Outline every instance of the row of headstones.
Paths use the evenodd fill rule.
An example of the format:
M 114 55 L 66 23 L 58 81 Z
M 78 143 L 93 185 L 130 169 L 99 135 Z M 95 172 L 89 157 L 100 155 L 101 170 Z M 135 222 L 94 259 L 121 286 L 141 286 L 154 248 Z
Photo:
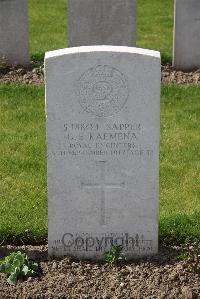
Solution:
M 159 179 L 160 93 L 161 78 L 160 52 L 124 46 L 100 46 L 73 47 L 54 51 L 46 53 L 45 58 L 46 105 L 48 166 L 48 250 L 50 256 L 60 256 L 69 255 L 81 258 L 103 258 L 105 252 L 115 245 L 121 245 L 127 258 L 156 254 L 158 250 L 158 213 Z M 134 28 L 134 17 L 130 11 L 130 5 L 134 5 L 132 1 L 127 1 L 127 6 L 121 5 L 122 1 L 113 0 L 112 12 L 115 6 L 117 14 L 109 14 L 109 19 L 105 18 L 106 27 L 101 28 L 104 40 L 105 31 L 109 32 L 106 42 L 110 44 L 111 32 L 115 30 L 120 20 L 127 20 L 124 31 L 131 39 L 132 33 L 128 33 L 126 27 Z M 81 36 L 87 32 L 87 27 L 81 19 L 77 18 L 77 9 L 82 16 L 87 0 L 71 0 L 70 5 L 70 11 L 73 22 L 77 19 L 78 23 L 72 26 L 71 32 L 77 27 L 83 30 Z M 107 11 L 101 11 L 100 21 L 104 18 Z M 110 20 L 117 20 L 114 26 L 109 27 Z M 90 6 L 89 16 L 96 14 Z M 120 37 L 119 28 L 115 34 L 116 38 Z M 83 4 L 82 9 L 77 3 Z M 99 34 L 98 28 L 95 34 Z
M 135 46 L 136 42 L 136 0 L 68 0 L 69 4 L 69 46 L 100 45 L 104 44 L 109 45 Z M 173 65 L 179 69 L 192 69 L 200 67 L 200 0 L 175 0 L 174 50 Z M 27 0 L 0 0 L 0 57 L 6 57 L 12 63 L 24 65 L 29 64 L 28 29 L 27 4 Z

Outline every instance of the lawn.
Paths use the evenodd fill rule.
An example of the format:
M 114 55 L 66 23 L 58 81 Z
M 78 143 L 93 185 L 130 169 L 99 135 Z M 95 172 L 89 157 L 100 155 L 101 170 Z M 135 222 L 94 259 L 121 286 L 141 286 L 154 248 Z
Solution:
M 18 242 L 25 240 L 33 242 L 36 236 L 38 242 L 42 241 L 46 236 L 47 228 L 47 214 L 46 173 L 46 156 L 45 133 L 44 93 L 42 88 L 38 88 L 21 86 L 6 86 L 0 85 L 1 135 L 0 140 L 1 144 L 0 147 L 1 152 L 0 159 L 1 173 L 0 188 L 0 196 L 1 200 L 0 211 L 0 239 L 6 243 L 11 241 Z
M 34 61 L 43 61 L 44 52 L 55 49 L 64 48 L 68 45 L 67 38 L 67 13 L 66 0 L 29 0 L 29 20 L 30 42 L 30 48 L 31 56 Z M 137 46 L 161 51 L 163 63 L 170 62 L 172 61 L 173 30 L 173 0 L 163 0 L 165 1 L 157 0 L 138 0 L 137 19 Z
M 43 62 L 44 53 L 47 51 L 67 47 L 67 15 L 66 0 L 29 0 L 29 21 L 30 43 L 30 51 L 31 57 L 34 61 L 38 61 Z
M 41 243 L 45 241 L 47 236 L 47 189 L 46 166 L 45 127 L 44 94 L 44 87 L 15 86 L 0 85 L 1 123 L 1 142 L 0 149 L 1 181 L 0 190 L 1 194 L 0 217 L 0 243 Z M 200 116 L 200 87 L 170 86 L 163 86 L 161 102 L 161 128 L 160 181 L 160 238 L 162 242 L 172 242 L 176 244 L 184 241 L 187 237 L 200 239 L 200 193 L 198 181 L 199 153 L 199 138 L 200 124 L 198 120 Z
M 157 0 L 138 0 L 137 30 L 137 46 L 143 48 L 151 49 L 161 51 L 162 63 L 172 63 L 173 36 L 173 27 L 174 17 L 173 6 L 174 0 L 163 0 L 165 1 Z
M 1 154 L 0 159 L 1 172 L 0 193 L 1 198 L 0 213 L 0 244 L 17 243 L 42 243 L 46 241 L 47 235 L 47 193 L 45 127 L 44 88 L 19 85 L 0 85 L 1 128 L 0 145 Z M 161 101 L 161 137 L 160 170 L 160 241 L 177 244 L 184 241 L 189 237 L 193 239 L 198 238 L 200 241 L 200 200 L 199 177 L 200 159 L 199 155 L 200 107 L 200 87 L 190 86 L 163 86 Z M 67 47 L 67 13 L 66 0 L 29 0 L 29 9 L 30 52 L 32 60 L 42 63 L 45 51 Z M 138 0 L 137 19 L 137 46 L 161 51 L 163 63 L 172 62 L 173 0 L 162 1 L 158 0 Z
M 162 90 L 161 115 L 161 127 L 160 180 L 160 237 L 167 242 L 173 241 L 174 243 L 183 241 L 187 238 L 191 238 L 198 237 L 200 241 L 200 152 L 199 150 L 200 138 L 199 134 L 200 130 L 200 87 L 190 86 L 192 87 L 183 86 L 179 87 L 173 86 L 167 87 L 166 85 Z

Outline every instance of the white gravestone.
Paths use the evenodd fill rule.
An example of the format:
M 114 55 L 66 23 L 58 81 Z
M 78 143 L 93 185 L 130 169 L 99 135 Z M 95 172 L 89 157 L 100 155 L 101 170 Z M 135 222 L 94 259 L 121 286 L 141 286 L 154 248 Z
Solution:
M 173 66 L 178 69 L 186 70 L 190 70 L 200 68 L 200 0 L 175 0 L 175 13 L 174 36 L 174 47 Z
M 9 63 L 14 64 L 25 65 L 29 65 L 29 56 L 28 33 L 28 10 L 27 8 L 28 4 L 27 0 L 0 0 L 0 59 L 3 57 L 7 59 Z
M 127 258 L 150 255 L 156 253 L 158 248 L 158 224 L 159 146 L 160 90 L 160 52 L 128 47 L 102 46 L 70 48 L 46 53 L 45 60 L 48 167 L 49 236 L 48 234 L 49 256 L 60 256 L 69 255 L 81 258 L 102 259 L 105 252 L 115 245 L 122 245 Z
M 68 0 L 69 38 L 69 47 L 93 45 L 108 45 L 131 46 L 135 46 L 136 42 L 136 0 Z

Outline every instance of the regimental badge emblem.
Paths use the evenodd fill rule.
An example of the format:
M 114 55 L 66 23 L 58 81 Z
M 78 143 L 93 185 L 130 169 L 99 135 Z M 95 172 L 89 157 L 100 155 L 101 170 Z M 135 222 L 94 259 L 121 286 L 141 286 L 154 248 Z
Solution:
M 99 65 L 89 69 L 83 73 L 77 82 L 76 89 L 76 94 L 79 102 L 84 111 L 99 117 L 104 117 L 111 116 L 120 111 L 124 106 L 128 98 L 129 94 L 128 83 L 125 75 L 115 68 L 107 65 Z

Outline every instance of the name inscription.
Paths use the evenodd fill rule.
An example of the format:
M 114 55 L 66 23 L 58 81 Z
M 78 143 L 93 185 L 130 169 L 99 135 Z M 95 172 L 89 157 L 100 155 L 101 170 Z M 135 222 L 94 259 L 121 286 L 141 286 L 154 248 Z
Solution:
M 139 123 L 107 123 L 64 123 L 61 128 L 62 132 L 61 131 L 62 140 L 58 147 L 54 146 L 54 151 L 51 152 L 51 156 L 63 158 L 69 156 L 139 156 L 137 157 L 144 156 L 151 159 L 153 155 L 153 151 L 151 147 L 142 145 L 143 129 L 142 125 Z

